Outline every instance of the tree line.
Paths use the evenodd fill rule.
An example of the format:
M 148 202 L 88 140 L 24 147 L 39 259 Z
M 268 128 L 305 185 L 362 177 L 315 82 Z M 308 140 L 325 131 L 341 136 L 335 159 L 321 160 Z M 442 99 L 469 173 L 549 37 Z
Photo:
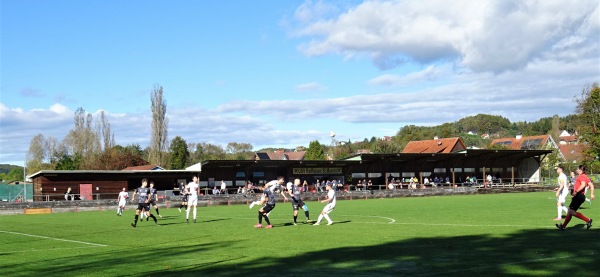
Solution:
M 82 108 L 77 109 L 74 116 L 74 126 L 62 141 L 39 134 L 32 138 L 27 157 L 27 175 L 41 170 L 120 170 L 126 167 L 153 164 L 169 169 L 181 169 L 204 160 L 245 160 L 254 158 L 253 146 L 249 143 L 229 142 L 225 147 L 205 142 L 191 143 L 177 135 L 169 142 L 167 138 L 168 119 L 166 115 L 167 104 L 164 99 L 162 86 L 155 85 L 151 93 L 152 122 L 151 143 L 144 149 L 138 144 L 123 146 L 115 144 L 114 135 L 110 128 L 110 124 L 102 111 L 96 119 Z M 588 146 L 585 155 L 585 163 L 591 166 L 600 168 L 599 156 L 600 152 L 600 86 L 596 83 L 583 88 L 581 94 L 573 98 L 577 104 L 576 113 L 561 117 L 556 115 L 531 122 L 512 122 L 508 119 L 498 115 L 480 114 L 466 117 L 454 122 L 433 126 L 406 125 L 400 128 L 397 133 L 388 140 L 374 137 L 360 141 L 334 141 L 329 145 L 314 141 L 310 142 L 308 148 L 300 146 L 295 149 L 301 151 L 306 150 L 305 160 L 343 159 L 365 150 L 375 154 L 396 153 L 401 152 L 408 142 L 412 141 L 433 139 L 435 136 L 444 138 L 453 137 L 461 137 L 466 146 L 489 148 L 492 138 L 513 137 L 520 133 L 524 136 L 550 134 L 557 141 L 562 130 L 578 134 L 580 141 Z M 257 151 L 273 151 L 279 148 L 265 148 Z

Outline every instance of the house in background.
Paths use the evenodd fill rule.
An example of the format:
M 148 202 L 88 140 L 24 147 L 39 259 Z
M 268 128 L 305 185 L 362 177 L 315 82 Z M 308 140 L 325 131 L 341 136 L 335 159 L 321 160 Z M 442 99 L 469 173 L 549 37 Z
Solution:
M 460 137 L 448 138 L 442 138 L 434 137 L 434 139 L 432 140 L 412 141 L 407 144 L 401 153 L 452 153 L 461 151 L 466 149 L 466 148 Z
M 296 151 L 276 150 L 278 151 L 270 152 L 256 152 L 254 158 L 254 160 L 304 160 L 304 157 L 306 153 L 306 151 Z

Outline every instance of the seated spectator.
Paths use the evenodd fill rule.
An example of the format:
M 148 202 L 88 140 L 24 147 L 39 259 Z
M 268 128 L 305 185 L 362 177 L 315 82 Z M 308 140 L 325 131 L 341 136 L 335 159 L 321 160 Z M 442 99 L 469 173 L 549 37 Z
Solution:
M 220 189 L 219 191 L 218 187 L 214 187 L 212 191 L 213 195 L 221 194 L 220 193 Z

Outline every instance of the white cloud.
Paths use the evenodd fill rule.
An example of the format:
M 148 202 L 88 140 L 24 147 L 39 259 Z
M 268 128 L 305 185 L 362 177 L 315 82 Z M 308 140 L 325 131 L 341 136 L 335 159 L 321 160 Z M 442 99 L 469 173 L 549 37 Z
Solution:
M 311 39 L 300 46 L 301 51 L 310 56 L 322 55 L 332 53 L 343 55 L 347 58 L 364 56 L 370 58 L 379 68 L 388 69 L 410 61 L 429 63 L 437 61 L 451 61 L 477 72 L 491 71 L 496 73 L 524 68 L 535 59 L 554 54 L 553 48 L 562 48 L 567 45 L 573 48 L 585 48 L 592 44 L 596 53 L 577 52 L 583 55 L 575 58 L 583 58 L 598 54 L 598 13 L 599 2 L 590 0 L 566 3 L 560 0 L 552 1 L 458 1 L 428 0 L 426 1 L 368 1 L 346 11 L 333 18 L 313 19 L 295 32 L 300 35 Z M 310 14 L 311 1 L 301 6 L 302 12 Z
M 367 82 L 371 85 L 398 86 L 402 85 L 413 84 L 417 84 L 422 82 L 433 81 L 438 79 L 447 70 L 431 65 L 426 68 L 420 71 L 412 72 L 408 74 L 404 75 L 390 74 L 384 74 L 374 78 Z
M 324 86 L 316 82 L 312 82 L 308 83 L 298 84 L 295 89 L 300 92 L 314 92 L 324 90 L 325 88 Z

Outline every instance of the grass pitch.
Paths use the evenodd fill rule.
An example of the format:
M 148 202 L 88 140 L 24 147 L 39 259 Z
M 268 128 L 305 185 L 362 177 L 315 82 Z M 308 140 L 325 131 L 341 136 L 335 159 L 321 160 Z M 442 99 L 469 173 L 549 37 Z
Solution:
M 306 224 L 292 225 L 291 203 L 279 203 L 270 215 L 274 229 L 255 229 L 258 207 L 251 209 L 244 205 L 203 207 L 198 209 L 198 223 L 185 224 L 185 212 L 180 213 L 177 209 L 160 209 L 159 227 L 151 221 L 138 223 L 138 228 L 131 228 L 134 210 L 126 210 L 123 217 L 116 216 L 116 211 L 0 216 L 0 276 L 216 276 L 355 276 L 381 275 L 396 276 L 556 276 L 561 275 L 598 276 L 600 267 L 599 245 L 600 223 L 600 209 L 585 202 L 580 211 L 588 217 L 597 218 L 597 225 L 586 231 L 584 222 L 574 217 L 566 231 L 555 229 L 556 205 L 553 192 L 531 193 L 337 201 L 337 208 L 330 214 L 335 224 L 327 227 L 325 219 L 319 227 Z M 312 219 L 316 220 L 324 204 L 308 201 Z M 298 218 L 299 223 L 305 220 L 302 209 Z

